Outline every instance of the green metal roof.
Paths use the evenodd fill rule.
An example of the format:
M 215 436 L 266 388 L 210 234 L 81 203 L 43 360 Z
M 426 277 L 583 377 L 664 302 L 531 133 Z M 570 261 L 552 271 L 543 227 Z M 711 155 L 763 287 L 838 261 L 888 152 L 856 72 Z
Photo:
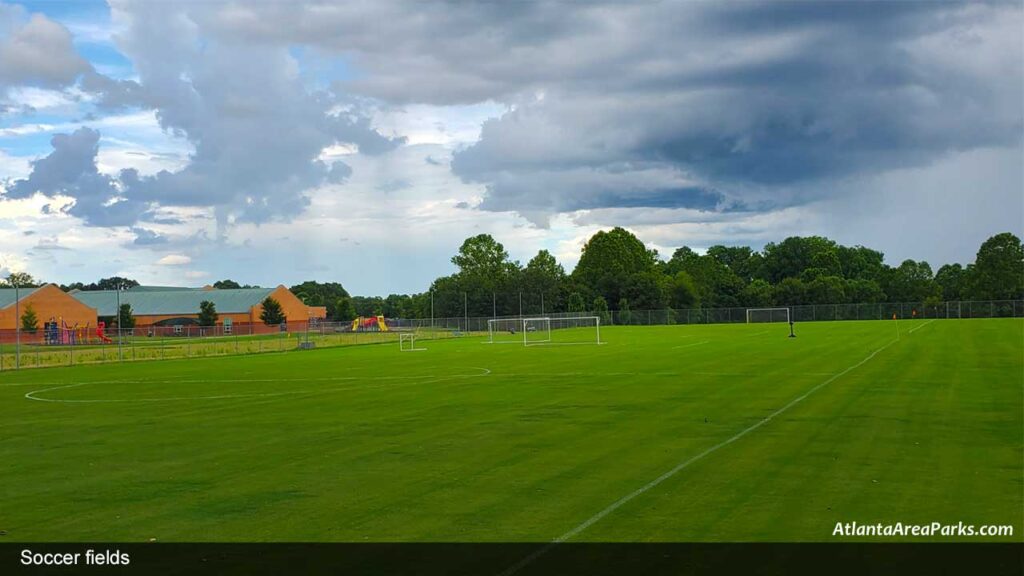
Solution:
M 274 288 L 254 288 L 250 289 L 217 289 L 209 290 L 195 289 L 124 291 L 120 292 L 120 302 L 131 304 L 133 315 L 191 315 L 198 314 L 200 303 L 205 300 L 213 302 L 218 313 L 248 313 L 252 307 L 260 303 L 273 292 Z M 70 295 L 88 306 L 96 308 L 98 316 L 115 316 L 118 301 L 117 291 L 79 291 Z
M 21 288 L 17 290 L 13 288 L 6 288 L 0 289 L 0 309 L 6 308 L 15 304 L 16 296 L 16 292 L 18 300 L 23 300 L 38 289 L 38 288 Z

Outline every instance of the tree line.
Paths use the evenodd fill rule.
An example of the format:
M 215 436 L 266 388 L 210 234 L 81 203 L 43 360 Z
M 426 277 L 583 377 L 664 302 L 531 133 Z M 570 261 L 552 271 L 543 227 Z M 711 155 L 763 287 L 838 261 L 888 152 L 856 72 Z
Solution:
M 290 289 L 310 305 L 327 305 L 329 319 L 343 320 L 372 315 L 411 318 L 507 315 L 566 312 L 781 306 L 813 304 L 912 302 L 928 305 L 957 300 L 1012 300 L 1024 298 L 1024 250 L 1020 238 L 1011 233 L 995 234 L 981 245 L 973 263 L 943 265 L 935 272 L 928 262 L 909 259 L 894 267 L 885 263 L 883 252 L 862 246 L 845 246 L 823 236 L 791 237 L 758 251 L 746 246 L 714 245 L 701 254 L 683 245 L 665 261 L 628 230 L 617 228 L 596 233 L 585 244 L 576 267 L 568 273 L 547 250 L 541 250 L 524 265 L 511 259 L 503 245 L 487 233 L 467 238 L 451 260 L 458 271 L 436 279 L 427 292 L 376 297 L 350 296 L 340 283 L 305 282 Z
M 894 267 L 885 263 L 883 252 L 862 246 L 845 246 L 823 236 L 791 237 L 758 251 L 746 246 L 713 245 L 702 254 L 683 245 L 666 260 L 623 227 L 595 233 L 584 245 L 576 268 L 568 273 L 547 250 L 541 250 L 524 265 L 512 259 L 502 244 L 486 233 L 467 238 L 451 260 L 457 272 L 435 279 L 427 291 L 415 294 L 392 294 L 385 297 L 352 296 L 339 282 L 305 281 L 289 289 L 309 306 L 325 306 L 330 320 L 349 321 L 360 315 L 413 318 L 505 315 L 588 311 L 783 306 L 792 305 L 892 302 L 917 302 L 927 305 L 956 300 L 1011 300 L 1024 298 L 1024 249 L 1020 238 L 1009 232 L 994 235 L 980 245 L 974 262 L 945 264 L 935 272 L 928 262 L 909 259 Z M 73 283 L 63 289 L 124 289 L 139 285 L 132 279 L 112 277 L 90 284 Z M 28 274 L 16 273 L 0 284 L 30 286 L 39 284 Z M 229 279 L 214 283 L 217 288 L 249 288 Z

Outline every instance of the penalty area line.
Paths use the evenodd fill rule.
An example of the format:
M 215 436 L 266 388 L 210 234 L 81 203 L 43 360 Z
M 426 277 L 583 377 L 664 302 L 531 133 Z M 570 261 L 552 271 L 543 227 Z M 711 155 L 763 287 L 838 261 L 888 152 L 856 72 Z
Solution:
M 707 340 L 706 340 L 694 343 L 675 346 L 672 347 L 672 349 L 676 349 L 687 348 L 696 346 L 709 343 L 711 341 Z
M 932 319 L 922 324 L 916 326 L 908 331 L 908 334 L 914 332 L 919 329 L 924 327 L 936 321 L 936 319 Z
M 570 540 L 624 505 L 674 476 L 692 464 L 740 439 L 771 421 L 808 397 L 815 392 L 867 363 L 898 340 L 892 340 L 874 351 L 863 359 L 811 388 L 785 405 L 756 423 L 744 429 L 731 437 L 712 446 L 692 457 L 683 461 L 661 475 L 619 499 L 586 520 L 499 574 L 499 576 L 510 576 L 525 567 L 557 545 Z

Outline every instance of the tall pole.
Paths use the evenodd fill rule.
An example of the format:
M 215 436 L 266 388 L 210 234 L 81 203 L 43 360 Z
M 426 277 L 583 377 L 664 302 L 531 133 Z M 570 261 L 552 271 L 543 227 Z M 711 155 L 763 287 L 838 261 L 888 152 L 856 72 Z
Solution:
M 435 328 L 434 327 L 434 299 L 432 289 L 430 292 L 430 311 L 431 329 Z
M 20 295 L 18 283 L 13 281 L 15 292 L 15 313 L 16 335 L 16 346 L 15 365 L 15 369 L 20 369 L 20 335 L 21 331 L 20 312 Z
M 496 295 L 493 291 L 492 294 L 492 319 L 496 319 Z
M 522 293 L 520 290 L 519 295 L 519 313 L 520 319 L 523 315 L 522 308 Z
M 465 332 L 469 332 L 468 309 L 468 293 L 464 291 L 464 312 L 466 327 Z
M 122 321 L 120 303 L 120 287 L 116 286 L 116 314 L 117 328 L 118 350 L 118 358 L 119 362 L 123 362 L 122 341 Z

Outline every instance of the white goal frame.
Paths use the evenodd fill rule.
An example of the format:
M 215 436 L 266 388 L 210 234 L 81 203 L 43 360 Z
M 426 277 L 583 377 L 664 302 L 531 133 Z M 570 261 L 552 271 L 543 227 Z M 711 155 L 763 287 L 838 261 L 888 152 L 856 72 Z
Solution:
M 592 321 L 595 329 L 595 337 L 594 344 L 603 344 L 600 337 L 600 316 L 551 317 L 537 317 L 488 319 L 488 340 L 484 343 L 493 344 L 521 344 L 525 346 L 538 345 L 555 345 L 560 343 L 552 341 L 552 323 L 579 321 Z M 495 330 L 499 324 L 511 327 L 520 331 L 523 337 L 507 340 L 495 340 L 495 334 L 504 330 Z M 537 329 L 530 330 L 529 325 L 541 323 Z M 537 336 L 538 332 L 543 338 L 530 338 L 531 333 Z M 574 344 L 585 344 L 588 342 L 574 342 Z
M 531 318 L 523 318 L 521 323 L 524 347 L 525 345 L 551 343 L 551 317 L 533 317 Z M 541 323 L 541 328 L 533 332 L 540 332 L 546 337 L 543 339 L 538 339 L 530 340 L 527 327 L 529 323 Z
M 769 312 L 771 319 L 773 319 L 775 313 L 784 311 L 786 316 L 784 322 L 785 323 L 789 323 L 791 319 L 790 312 L 790 308 L 786 307 L 770 307 L 766 308 L 748 308 L 746 311 L 746 323 L 751 324 L 751 312 Z M 768 323 L 772 323 L 774 321 L 769 319 Z
M 400 351 L 404 352 L 407 351 L 425 351 L 427 348 L 416 348 L 416 334 L 412 332 L 403 332 L 399 334 Z

